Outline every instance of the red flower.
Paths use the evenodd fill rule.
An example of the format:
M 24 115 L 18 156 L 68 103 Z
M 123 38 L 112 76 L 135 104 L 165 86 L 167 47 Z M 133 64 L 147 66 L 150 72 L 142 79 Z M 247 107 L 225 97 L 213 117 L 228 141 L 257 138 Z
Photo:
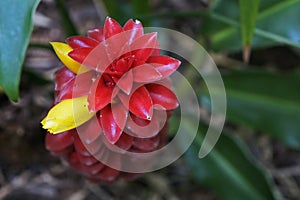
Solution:
M 170 88 L 171 84 L 169 77 L 180 65 L 180 61 L 168 56 L 160 55 L 159 44 L 156 33 L 144 34 L 142 24 L 138 21 L 130 20 L 122 27 L 111 18 L 107 18 L 103 28 L 97 28 L 89 31 L 87 37 L 75 36 L 66 39 L 67 44 L 61 43 L 52 43 L 55 51 L 60 59 L 66 66 L 58 71 L 55 75 L 55 105 L 42 122 L 44 128 L 57 135 L 46 134 L 46 146 L 54 155 L 65 156 L 68 162 L 76 169 L 92 179 L 94 174 L 102 174 L 100 179 L 109 180 L 113 177 L 119 176 L 120 172 L 103 165 L 92 156 L 97 153 L 106 153 L 110 145 L 115 145 L 125 150 L 131 151 L 144 152 L 156 150 L 162 143 L 160 138 L 165 137 L 167 116 L 166 111 L 175 109 L 179 105 L 176 96 Z M 83 144 L 92 146 L 92 153 L 88 151 Z M 78 132 L 73 128 L 80 127 L 84 131 Z

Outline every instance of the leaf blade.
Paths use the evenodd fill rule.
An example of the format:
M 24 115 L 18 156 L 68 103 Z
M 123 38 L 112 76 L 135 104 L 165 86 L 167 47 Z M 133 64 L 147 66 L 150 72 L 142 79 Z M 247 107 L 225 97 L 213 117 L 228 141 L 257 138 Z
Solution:
M 11 1 L 7 0 L 2 0 L 0 3 L 0 17 L 1 21 L 0 26 L 0 39 L 1 43 L 0 56 L 0 84 L 10 99 L 14 101 L 17 101 L 19 95 L 18 86 L 19 88 L 21 70 L 27 48 L 29 43 L 29 39 L 33 28 L 33 14 L 40 0 L 30 0 L 26 1 L 18 0 Z M 9 4 L 9 9 L 7 8 Z
M 299 104 L 300 95 L 298 91 L 300 90 L 300 72 L 296 72 L 282 75 L 282 74 L 271 72 L 264 70 L 257 70 L 234 70 L 230 73 L 223 75 L 223 80 L 225 85 L 227 98 L 227 120 L 239 124 L 254 128 L 256 130 L 263 131 L 292 148 L 300 149 L 300 127 L 299 123 L 300 117 L 300 102 Z M 209 101 L 206 93 L 203 97 Z M 255 81 L 255 85 L 254 87 L 253 81 Z M 215 92 L 218 92 L 216 88 Z
M 300 25 L 297 19 L 298 11 L 300 8 L 300 0 L 294 0 L 280 1 L 276 0 L 269 0 L 265 1 L 262 1 L 260 7 L 260 11 L 257 17 L 256 27 L 254 30 L 254 37 L 252 43 L 252 48 L 259 48 L 272 46 L 280 44 L 285 44 L 300 48 L 300 37 L 298 37 L 300 30 Z M 229 11 L 236 14 L 229 14 L 222 10 L 224 1 L 217 1 L 217 4 L 211 12 L 211 19 L 216 22 L 220 22 L 216 25 L 210 25 L 209 29 L 213 30 L 211 34 L 212 46 L 214 50 L 219 51 L 223 50 L 232 52 L 240 50 L 241 45 L 240 41 L 241 37 L 239 31 L 239 27 L 237 16 L 237 6 L 230 0 L 226 3 L 226 7 Z M 227 4 L 231 6 L 233 8 L 228 8 Z M 231 4 L 227 3 L 231 2 Z
M 195 141 L 185 155 L 185 159 L 189 167 L 190 165 L 192 178 L 201 184 L 215 191 L 218 197 L 225 200 L 236 199 L 279 199 L 279 195 L 275 194 L 275 190 L 272 185 L 269 176 L 264 171 L 261 166 L 258 165 L 246 147 L 238 138 L 223 132 L 218 142 L 212 151 L 204 159 L 197 160 L 197 155 L 201 145 L 203 137 L 203 133 L 205 133 L 207 128 L 204 124 L 200 125 L 200 129 Z M 234 188 L 234 192 L 230 189 Z
M 255 26 L 259 8 L 259 5 L 260 1 L 258 0 L 254 0 L 250 1 L 246 0 L 239 0 L 240 16 L 240 20 L 241 28 L 242 38 L 244 53 L 244 61 L 248 63 L 251 49 L 252 38 L 253 38 Z

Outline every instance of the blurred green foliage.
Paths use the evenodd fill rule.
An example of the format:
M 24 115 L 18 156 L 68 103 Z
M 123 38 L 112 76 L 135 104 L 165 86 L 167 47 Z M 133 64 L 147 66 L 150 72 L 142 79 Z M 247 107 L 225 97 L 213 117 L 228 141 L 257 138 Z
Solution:
M 199 132 L 192 146 L 186 153 L 185 158 L 191 169 L 191 175 L 199 184 L 208 186 L 214 190 L 218 197 L 218 199 L 227 200 L 237 199 L 242 200 L 265 200 L 280 199 L 280 196 L 275 191 L 274 187 L 272 186 L 270 176 L 256 163 L 251 154 L 246 147 L 246 145 L 240 141 L 237 137 L 227 133 L 222 134 L 218 142 L 211 153 L 208 154 L 205 158 L 197 160 L 196 157 L 201 145 L 208 126 L 200 123 Z M 186 130 L 188 130 L 188 123 L 186 126 Z
M 249 126 L 257 130 L 261 130 L 284 143 L 290 147 L 297 149 L 300 149 L 300 130 L 299 126 L 300 112 L 300 71 L 284 74 L 274 72 L 265 70 L 245 69 L 243 70 L 233 70 L 227 73 L 224 73 L 222 77 L 225 85 L 227 98 L 227 120 L 235 123 Z M 209 97 L 206 92 L 201 98 L 206 98 L 207 102 L 209 101 Z
M 260 3 L 254 35 L 253 41 L 251 45 L 252 48 L 263 48 L 281 44 L 285 44 L 300 48 L 300 24 L 299 20 L 300 0 L 288 0 L 284 1 L 280 0 L 265 0 Z M 204 30 L 204 34 L 209 35 L 212 48 L 216 51 L 229 52 L 242 50 L 241 26 L 239 23 L 239 7 L 238 0 L 216 0 L 215 4 L 212 7 L 211 13 L 204 22 L 205 22 Z

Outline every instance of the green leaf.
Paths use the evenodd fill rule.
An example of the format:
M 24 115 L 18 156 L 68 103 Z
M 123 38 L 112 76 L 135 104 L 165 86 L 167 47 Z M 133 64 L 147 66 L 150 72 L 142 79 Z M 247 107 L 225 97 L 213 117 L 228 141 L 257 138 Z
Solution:
M 249 60 L 250 52 L 252 40 L 254 32 L 257 17 L 259 6 L 260 1 L 258 0 L 254 0 L 248 1 L 250 0 L 239 0 L 240 16 L 240 21 L 241 27 L 242 37 L 244 52 L 244 59 L 247 63 Z
M 298 72 L 283 74 L 261 70 L 236 70 L 222 75 L 225 86 L 227 98 L 227 120 L 236 123 L 242 124 L 267 133 L 293 148 L 300 149 L 300 91 L 300 72 Z M 205 101 L 209 100 L 205 94 Z M 218 92 L 216 88 L 215 92 Z
M 0 0 L 0 39 L 1 43 L 0 50 L 0 84 L 10 99 L 14 101 L 17 101 L 19 94 L 19 89 L 20 76 L 21 70 L 29 40 L 33 27 L 33 14 L 40 0 Z
M 240 10 L 240 22 L 242 31 L 242 35 L 243 45 L 251 45 L 251 43 L 253 35 L 257 17 L 259 6 L 259 0 L 250 0 L 252 1 L 246 0 L 239 0 Z
M 299 20 L 300 0 L 287 0 L 283 1 L 279 0 L 265 0 L 261 1 L 256 27 L 254 31 L 254 36 L 252 44 L 253 48 L 267 47 L 281 44 L 285 44 L 300 48 L 300 22 Z M 210 18 L 205 19 L 205 27 L 203 28 L 210 37 L 212 44 L 212 48 L 217 51 L 237 51 L 241 50 L 241 37 L 239 21 L 239 15 L 238 0 L 217 0 L 213 6 Z
M 279 194 L 276 195 L 272 185 L 268 174 L 257 164 L 248 150 L 247 150 L 246 145 L 236 138 L 228 134 L 222 133 L 222 134 L 218 142 L 211 152 L 203 159 L 198 158 L 198 152 L 202 144 L 203 136 L 207 129 L 202 125 L 198 134 L 194 142 L 190 148 L 185 154 L 185 159 L 189 167 L 190 165 L 192 178 L 198 182 L 198 183 L 211 189 L 215 192 L 219 199 L 226 200 L 238 199 L 249 200 L 266 200 L 279 199 Z

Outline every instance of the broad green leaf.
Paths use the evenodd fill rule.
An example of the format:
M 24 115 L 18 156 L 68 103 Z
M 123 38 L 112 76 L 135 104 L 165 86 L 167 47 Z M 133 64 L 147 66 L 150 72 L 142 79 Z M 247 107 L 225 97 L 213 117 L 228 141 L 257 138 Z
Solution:
M 296 149 L 300 149 L 300 89 L 300 72 L 298 72 L 283 74 L 261 70 L 238 70 L 223 74 L 223 79 L 225 86 L 227 98 L 227 120 L 254 128 L 254 129 L 263 131 L 278 139 L 287 145 Z M 208 97 L 204 98 L 205 94 L 202 99 L 208 100 Z M 218 92 L 217 88 L 214 92 Z
M 246 0 L 239 0 L 240 20 L 241 27 L 242 37 L 244 52 L 244 60 L 248 62 L 250 53 L 252 39 L 256 22 L 259 6 L 259 4 L 260 0 L 250 0 L 252 1 Z
M 0 0 L 0 39 L 1 43 L 0 48 L 0 84 L 3 88 L 8 97 L 14 101 L 17 101 L 19 92 L 19 88 L 20 76 L 21 70 L 29 40 L 33 27 L 33 14 L 40 0 Z
M 218 142 L 211 152 L 203 159 L 198 158 L 198 152 L 200 148 L 206 128 L 202 125 L 196 138 L 190 149 L 186 152 L 184 157 L 191 170 L 192 178 L 197 181 L 201 185 L 206 186 L 214 191 L 219 199 L 224 200 L 240 199 L 247 200 L 266 200 L 279 199 L 279 195 L 275 193 L 268 174 L 256 162 L 244 144 L 237 138 L 225 133 L 222 134 Z
M 265 0 L 260 3 L 259 13 L 257 17 L 257 23 L 254 32 L 254 36 L 252 44 L 253 48 L 267 47 L 282 44 L 289 45 L 300 48 L 300 21 L 298 20 L 300 17 L 300 0 Z M 210 18 L 206 18 L 204 29 L 211 39 L 212 48 L 217 51 L 236 51 L 241 50 L 242 42 L 239 22 L 239 15 L 238 0 L 217 0 L 212 8 Z

